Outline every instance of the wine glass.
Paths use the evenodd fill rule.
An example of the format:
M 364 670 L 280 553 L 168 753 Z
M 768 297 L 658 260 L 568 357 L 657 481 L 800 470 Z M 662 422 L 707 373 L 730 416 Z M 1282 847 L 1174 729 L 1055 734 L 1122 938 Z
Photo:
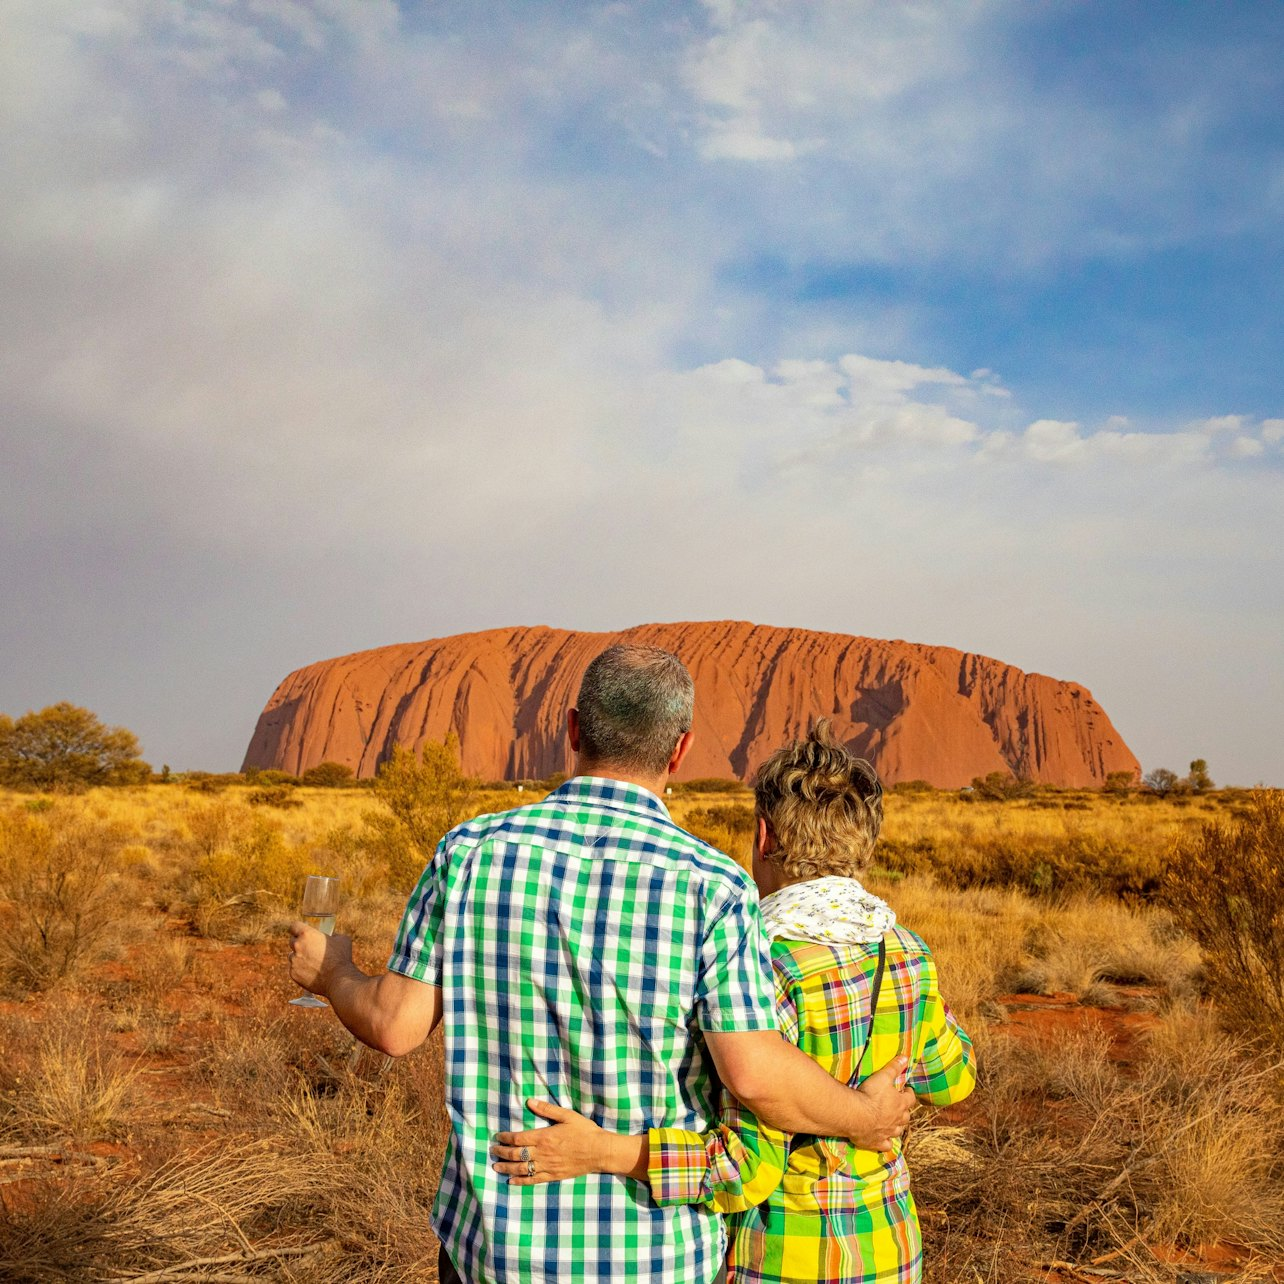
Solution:
M 306 923 L 328 936 L 333 932 L 337 913 L 339 881 L 336 877 L 309 875 L 306 880 L 302 901 L 301 916 Z M 309 1008 L 323 1008 L 329 1006 L 326 1001 L 306 992 L 303 996 L 290 1000 L 291 1005 Z

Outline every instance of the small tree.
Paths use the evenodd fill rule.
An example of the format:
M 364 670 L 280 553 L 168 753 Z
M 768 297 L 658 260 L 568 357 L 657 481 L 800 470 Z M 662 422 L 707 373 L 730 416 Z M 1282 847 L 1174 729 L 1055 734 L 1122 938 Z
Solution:
M 4 719 L 0 726 L 0 782 L 22 788 L 71 791 L 92 786 L 142 783 L 150 777 L 150 767 L 140 759 L 138 739 L 125 728 L 105 726 L 91 711 L 63 701 L 38 712 L 29 712 L 15 721 Z
M 1166 768 L 1161 767 L 1148 772 L 1143 778 L 1143 784 L 1147 790 L 1159 797 L 1166 797 L 1178 788 L 1180 781 L 1176 773 Z
M 345 787 L 351 785 L 354 779 L 354 770 L 345 764 L 327 760 L 304 771 L 301 778 L 305 785 L 330 788 Z
M 1165 885 L 1166 898 L 1179 922 L 1204 950 L 1207 982 L 1229 1023 L 1257 1039 L 1284 1049 L 1284 793 L 1276 790 L 1255 792 L 1245 816 L 1228 822 L 1210 822 L 1179 845 Z
M 1115 795 L 1126 795 L 1136 782 L 1136 773 L 1132 771 L 1121 770 L 1107 773 L 1105 780 L 1102 787 L 1102 792 Z
M 419 754 L 402 746 L 396 746 L 377 774 L 374 791 L 385 811 L 367 813 L 364 845 L 383 861 L 394 884 L 405 885 L 416 880 L 445 833 L 472 814 L 470 784 L 460 770 L 458 737 L 452 732 L 443 743 L 427 741 Z
M 1206 759 L 1196 759 L 1191 762 L 1189 773 L 1186 779 L 1187 785 L 1195 791 L 1201 793 L 1211 790 L 1215 787 L 1212 779 L 1209 774 Z

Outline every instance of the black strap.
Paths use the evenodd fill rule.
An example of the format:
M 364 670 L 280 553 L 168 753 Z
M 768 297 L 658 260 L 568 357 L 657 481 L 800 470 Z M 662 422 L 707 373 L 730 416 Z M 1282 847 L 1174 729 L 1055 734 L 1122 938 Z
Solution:
M 879 942 L 877 963 L 871 987 L 870 1010 L 870 1019 L 865 1041 L 860 1056 L 856 1061 L 854 1078 L 850 1081 L 853 1087 L 859 1082 L 861 1068 L 872 1038 L 879 997 L 886 964 L 886 945 L 885 938 L 880 938 Z
M 886 945 L 885 938 L 880 938 L 876 968 L 871 984 L 870 1011 L 869 1025 L 860 1055 L 856 1060 L 853 1074 L 848 1085 L 856 1088 L 860 1082 L 860 1071 L 872 1037 L 879 996 L 886 965 Z M 787 1149 L 789 1155 L 812 1140 L 811 1134 L 795 1134 L 790 1137 Z M 768 1203 L 764 1202 L 760 1207 L 765 1215 Z

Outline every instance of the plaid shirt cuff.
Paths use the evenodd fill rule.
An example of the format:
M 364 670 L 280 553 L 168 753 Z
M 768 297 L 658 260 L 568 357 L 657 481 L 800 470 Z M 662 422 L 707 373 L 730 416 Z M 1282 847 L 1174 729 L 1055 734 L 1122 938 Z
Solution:
M 706 1197 L 705 1187 L 708 1174 L 708 1160 L 704 1136 L 699 1132 L 673 1128 L 652 1128 L 648 1134 L 649 1147 L 648 1176 L 653 1200 L 660 1206 L 701 1203 Z

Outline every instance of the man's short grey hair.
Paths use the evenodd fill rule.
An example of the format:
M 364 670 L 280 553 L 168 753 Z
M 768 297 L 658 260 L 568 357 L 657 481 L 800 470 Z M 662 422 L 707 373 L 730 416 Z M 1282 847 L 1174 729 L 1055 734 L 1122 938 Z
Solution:
M 617 644 L 600 653 L 590 664 L 583 677 L 577 701 L 581 757 L 590 763 L 606 764 L 658 776 L 664 774 L 679 738 L 691 728 L 694 702 L 694 685 L 689 671 L 676 655 L 656 647 L 632 644 Z

